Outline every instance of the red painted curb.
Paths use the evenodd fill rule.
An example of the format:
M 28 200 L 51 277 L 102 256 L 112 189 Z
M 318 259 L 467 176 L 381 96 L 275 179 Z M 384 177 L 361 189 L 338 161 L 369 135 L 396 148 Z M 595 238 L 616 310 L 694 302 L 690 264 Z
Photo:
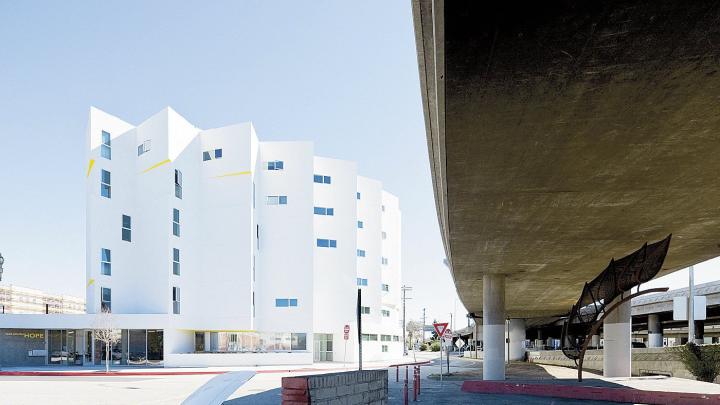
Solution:
M 158 376 L 181 375 L 194 375 L 217 374 L 223 374 L 227 371 L 213 371 L 161 372 L 147 372 L 141 371 L 137 372 L 133 371 L 132 372 L 112 371 L 108 373 L 101 371 L 86 371 L 72 372 L 50 371 L 0 371 L 0 376 L 94 376 L 98 377 L 107 376 Z
M 533 384 L 493 381 L 464 381 L 461 389 L 465 392 L 492 394 L 511 394 L 574 399 L 597 400 L 619 402 L 640 403 L 664 405 L 707 405 L 720 403 L 720 394 L 707 394 L 638 390 L 630 388 L 622 388 L 556 385 L 552 384 Z

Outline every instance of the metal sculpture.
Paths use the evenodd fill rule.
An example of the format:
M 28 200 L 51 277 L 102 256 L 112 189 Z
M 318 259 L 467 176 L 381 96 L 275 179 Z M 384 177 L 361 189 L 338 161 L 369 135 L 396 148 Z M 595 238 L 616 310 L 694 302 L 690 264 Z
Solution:
M 578 373 L 578 381 L 582 381 L 582 367 L 584 356 L 593 335 L 597 334 L 599 329 L 606 317 L 622 304 L 638 296 L 651 293 L 668 291 L 668 288 L 657 288 L 640 291 L 639 286 L 643 283 L 649 281 L 659 272 L 666 257 L 672 235 L 668 235 L 665 239 L 651 244 L 646 244 L 635 252 L 618 260 L 612 259 L 607 267 L 593 280 L 585 285 L 578 301 L 572 308 L 570 313 L 564 321 L 561 338 L 562 350 L 565 355 L 576 362 Z M 638 290 L 635 294 L 624 295 L 637 285 Z M 610 305 L 616 298 L 620 298 L 616 303 Z
M 2 281 L 3 267 L 4 262 L 4 258 L 1 253 L 0 256 L 0 281 Z

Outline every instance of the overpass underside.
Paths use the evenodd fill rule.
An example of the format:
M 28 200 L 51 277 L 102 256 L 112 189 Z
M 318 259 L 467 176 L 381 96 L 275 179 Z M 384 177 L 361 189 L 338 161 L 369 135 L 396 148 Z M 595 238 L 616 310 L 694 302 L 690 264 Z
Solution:
M 565 314 L 579 297 L 584 283 L 594 278 L 612 259 L 624 256 L 650 241 L 657 241 L 672 233 L 673 239 L 660 276 L 720 255 L 720 35 L 720 10 L 716 1 L 600 1 L 491 2 L 412 0 L 429 153 L 438 215 L 455 285 L 466 309 L 479 315 L 484 310 L 483 277 L 503 278 L 503 317 L 526 318 Z

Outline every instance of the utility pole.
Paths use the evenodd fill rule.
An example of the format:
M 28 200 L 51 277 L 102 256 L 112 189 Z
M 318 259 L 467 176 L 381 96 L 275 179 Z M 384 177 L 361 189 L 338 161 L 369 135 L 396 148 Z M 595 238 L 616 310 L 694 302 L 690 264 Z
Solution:
M 407 340 L 406 327 L 406 300 L 411 299 L 411 298 L 406 297 L 406 292 L 412 290 L 412 287 L 407 286 L 403 284 L 401 288 L 402 293 L 403 317 L 402 325 L 403 333 L 403 354 L 404 356 L 408 355 L 407 348 L 407 343 L 406 338 Z
M 689 270 L 689 288 L 688 311 L 688 343 L 692 342 L 695 343 L 695 330 L 694 297 L 694 267 L 690 265 Z
M 423 308 L 423 316 L 422 335 L 422 343 L 424 343 L 425 339 L 425 334 L 426 316 L 426 308 Z

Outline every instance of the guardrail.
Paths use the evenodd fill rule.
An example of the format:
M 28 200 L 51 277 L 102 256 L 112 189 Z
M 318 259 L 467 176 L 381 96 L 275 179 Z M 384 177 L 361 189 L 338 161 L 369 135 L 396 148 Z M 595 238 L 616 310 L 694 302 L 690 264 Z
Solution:
M 389 368 L 396 367 L 396 382 L 399 382 L 399 371 L 400 367 L 405 367 L 405 377 L 403 391 L 403 401 L 404 405 L 407 405 L 409 400 L 408 389 L 408 367 L 413 366 L 413 401 L 416 402 L 419 394 L 420 396 L 420 367 L 426 365 L 430 365 L 431 361 L 427 361 L 417 362 L 397 364 L 391 365 L 387 367 Z

